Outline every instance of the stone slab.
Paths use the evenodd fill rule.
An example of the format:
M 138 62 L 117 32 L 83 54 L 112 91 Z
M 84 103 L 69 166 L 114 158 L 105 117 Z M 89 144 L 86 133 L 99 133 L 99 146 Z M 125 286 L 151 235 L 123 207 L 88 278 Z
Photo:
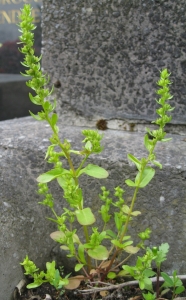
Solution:
M 48 138 L 51 134 L 50 128 L 44 123 L 35 121 L 30 117 L 17 119 L 0 122 L 0 131 L 1 135 L 0 146 L 0 207 L 1 213 L 0 220 L 1 224 L 0 245 L 1 260 L 0 271 L 1 300 L 9 300 L 14 287 L 23 276 L 21 268 L 19 264 L 27 254 L 42 268 L 46 261 L 56 258 L 60 264 L 64 264 L 68 273 L 69 265 L 63 253 L 59 253 L 55 243 L 49 238 L 49 234 L 54 230 L 55 225 L 45 219 L 46 216 L 51 216 L 50 211 L 37 203 L 40 199 L 37 193 L 36 177 L 49 168 L 44 160 L 45 150 L 49 144 Z M 186 271 L 186 255 L 185 251 L 186 245 L 186 137 L 174 134 L 168 134 L 172 138 L 172 142 L 159 144 L 157 148 L 157 158 L 163 165 L 163 170 L 157 170 L 156 175 L 147 188 L 140 190 L 136 208 L 142 212 L 142 216 L 134 220 L 130 230 L 131 234 L 135 236 L 140 231 L 149 226 L 153 231 L 149 244 L 151 246 L 158 245 L 163 242 L 168 242 L 171 246 L 168 261 L 163 264 L 163 269 L 171 272 L 174 268 L 183 275 Z M 95 211 L 99 211 L 98 196 L 100 185 L 104 185 L 111 190 L 118 185 L 124 186 L 124 180 L 128 178 L 134 178 L 136 171 L 135 167 L 131 165 L 127 159 L 127 153 L 131 153 L 140 158 L 145 152 L 143 145 L 143 133 L 112 130 L 105 130 L 103 144 L 105 149 L 99 156 L 90 158 L 89 162 L 96 163 L 109 171 L 108 179 L 99 181 L 90 177 L 81 177 L 84 185 L 84 196 L 86 205 L 92 206 Z M 65 126 L 59 124 L 61 139 L 67 138 L 76 149 L 81 146 L 82 137 L 80 132 L 84 127 Z M 61 211 L 60 205 L 65 205 L 60 188 L 55 184 L 50 186 L 54 194 L 57 211 Z M 125 186 L 126 191 L 125 196 L 126 203 L 130 202 L 132 190 Z M 77 158 L 74 165 L 78 164 Z
M 172 0 L 162 1 L 136 0 L 100 1 L 94 0 L 87 2 L 80 0 L 73 0 L 69 2 L 65 0 L 44 0 L 42 11 L 42 27 L 43 59 L 42 63 L 43 69 L 51 76 L 51 83 L 56 85 L 56 97 L 58 101 L 58 111 L 65 116 L 70 113 L 87 119 L 96 118 L 104 118 L 108 120 L 117 119 L 129 119 L 150 121 L 154 119 L 156 104 L 156 82 L 159 77 L 159 70 L 166 67 L 172 73 L 171 78 L 172 84 L 171 89 L 174 96 L 172 102 L 175 107 L 173 123 L 186 124 L 186 47 L 186 35 L 185 31 L 186 21 L 185 15 L 186 11 L 185 0 L 176 1 Z

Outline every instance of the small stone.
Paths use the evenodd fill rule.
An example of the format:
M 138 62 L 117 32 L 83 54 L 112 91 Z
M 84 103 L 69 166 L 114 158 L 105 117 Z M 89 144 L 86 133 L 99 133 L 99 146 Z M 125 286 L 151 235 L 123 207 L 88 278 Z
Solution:
M 118 18 L 120 16 L 120 12 L 118 11 L 116 11 L 112 13 L 113 17 Z

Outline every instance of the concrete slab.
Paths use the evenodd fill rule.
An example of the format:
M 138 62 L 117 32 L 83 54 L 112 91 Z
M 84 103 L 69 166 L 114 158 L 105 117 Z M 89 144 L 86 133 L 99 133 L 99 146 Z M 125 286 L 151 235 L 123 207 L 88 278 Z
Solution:
M 49 168 L 44 160 L 45 150 L 49 144 L 48 138 L 51 134 L 50 128 L 44 123 L 35 121 L 31 117 L 0 122 L 1 139 L 0 144 L 0 203 L 1 213 L 0 220 L 1 224 L 0 245 L 1 260 L 0 273 L 1 300 L 9 300 L 14 287 L 23 276 L 21 268 L 19 264 L 27 254 L 42 268 L 47 261 L 56 258 L 60 264 L 64 264 L 68 273 L 69 265 L 63 252 L 59 252 L 55 242 L 49 238 L 49 234 L 55 229 L 55 225 L 44 218 L 51 215 L 49 210 L 37 203 L 40 199 L 37 193 L 36 177 Z M 186 137 L 174 134 L 169 134 L 173 141 L 167 143 L 160 143 L 157 148 L 157 158 L 163 165 L 163 170 L 157 170 L 156 175 L 147 188 L 140 190 L 136 208 L 142 212 L 142 216 L 134 220 L 129 232 L 135 236 L 140 231 L 149 226 L 153 231 L 149 244 L 151 246 L 167 242 L 171 245 L 168 261 L 163 264 L 163 269 L 170 272 L 176 268 L 180 274 L 186 273 L 186 256 L 185 252 L 186 244 Z M 119 184 L 126 190 L 125 197 L 127 203 L 131 200 L 132 190 L 124 186 L 124 180 L 128 178 L 134 178 L 136 172 L 135 167 L 130 164 L 127 159 L 127 153 L 131 153 L 140 158 L 145 152 L 143 145 L 143 133 L 112 130 L 105 130 L 103 142 L 104 148 L 103 153 L 96 157 L 92 157 L 89 161 L 104 167 L 109 171 L 109 178 L 105 180 L 98 180 L 84 176 L 81 181 L 84 187 L 85 204 L 91 206 L 95 211 L 99 210 L 98 200 L 99 186 L 104 185 L 111 190 Z M 81 146 L 82 137 L 81 133 L 82 127 L 67 126 L 59 124 L 61 139 L 68 138 L 75 149 Z M 60 189 L 54 182 L 51 186 L 56 202 L 56 209 L 60 212 L 65 203 L 62 197 Z M 75 158 L 75 165 L 79 162 Z

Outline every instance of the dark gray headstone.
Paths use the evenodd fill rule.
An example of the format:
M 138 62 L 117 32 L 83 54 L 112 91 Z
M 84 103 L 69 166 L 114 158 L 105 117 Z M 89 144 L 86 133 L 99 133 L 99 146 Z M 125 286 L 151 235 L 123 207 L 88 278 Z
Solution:
M 33 16 L 35 20 L 35 24 L 40 22 L 40 9 L 42 1 L 43 0 L 0 0 L 0 42 L 1 44 L 7 41 L 12 41 L 17 39 L 19 34 L 18 29 L 16 25 L 19 21 L 18 17 L 20 14 L 20 8 L 22 8 L 24 4 L 29 3 L 30 3 L 33 8 L 32 12 L 32 16 Z
M 32 13 L 34 20 L 37 25 L 37 29 L 35 35 L 35 44 L 36 52 L 39 56 L 41 47 L 41 29 L 40 25 L 41 13 L 40 14 L 41 8 L 42 0 L 0 0 L 0 73 L 6 73 L 19 74 L 23 69 L 20 64 L 20 60 L 22 60 L 22 54 L 19 52 L 17 43 L 20 33 L 19 33 L 17 24 L 20 22 L 18 17 L 21 13 L 20 8 L 23 8 L 24 4 L 30 3 L 33 8 Z

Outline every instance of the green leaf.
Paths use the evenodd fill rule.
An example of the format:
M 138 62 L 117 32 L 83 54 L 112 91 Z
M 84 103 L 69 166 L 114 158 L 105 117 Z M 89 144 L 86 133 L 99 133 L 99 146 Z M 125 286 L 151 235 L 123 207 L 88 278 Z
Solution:
M 152 163 L 161 169 L 162 169 L 162 164 L 157 161 L 153 160 L 155 161 L 152 161 Z
M 116 273 L 114 272 L 110 272 L 107 274 L 107 278 L 112 279 L 116 278 Z
M 133 278 L 135 275 L 134 268 L 136 267 L 131 267 L 127 265 L 122 265 L 123 270 L 126 272 L 128 273 L 126 274 L 130 274 Z
M 150 278 L 145 277 L 145 278 L 142 279 L 143 285 L 144 283 L 144 288 L 150 291 L 154 290 L 152 288 L 152 283 L 150 279 Z M 139 284 L 140 286 L 140 282 L 139 280 Z
M 117 235 L 111 230 L 106 230 L 107 235 L 108 235 L 113 238 L 116 239 L 117 237 Z
M 51 106 L 51 105 L 49 101 L 45 101 L 43 104 L 43 107 L 45 111 L 46 111 L 50 110 Z
M 178 286 L 175 290 L 175 294 L 179 294 L 183 292 L 185 290 L 184 286 Z
M 153 271 L 149 269 L 145 269 L 143 273 L 145 277 L 151 277 L 157 274 Z
M 93 224 L 95 221 L 95 217 L 92 212 L 90 208 L 85 208 L 82 210 L 76 210 L 75 212 L 77 219 L 79 223 L 80 224 L 84 226 Z
M 125 183 L 129 186 L 134 187 L 136 187 L 136 182 L 135 184 L 132 180 L 128 179 L 126 181 L 125 179 Z
M 163 243 L 159 246 L 159 250 L 157 252 L 156 256 L 155 261 L 158 267 L 160 267 L 161 263 L 166 260 L 166 256 L 169 250 L 169 244 L 167 243 Z
M 173 281 L 169 276 L 169 275 L 163 272 L 161 272 L 161 275 L 164 279 L 167 287 L 173 287 L 174 286 L 174 282 Z
M 132 246 L 128 246 L 124 248 L 124 251 L 131 254 L 136 254 L 140 249 L 140 248 Z
M 137 216 L 141 214 L 141 212 L 139 211 L 135 211 L 130 214 L 133 216 Z
M 64 176 L 59 176 L 58 178 L 57 176 L 57 181 L 60 187 L 64 190 L 66 187 L 66 178 L 65 180 Z
M 92 149 L 92 143 L 89 141 L 87 141 L 85 145 L 85 149 L 89 151 L 93 150 Z
M 78 248 L 78 254 L 80 259 L 83 264 L 86 264 L 86 260 L 84 254 L 84 247 L 81 243 Z
M 84 264 L 76 264 L 75 267 L 75 271 L 77 272 L 81 269 L 83 268 Z
M 125 250 L 125 248 L 133 243 L 133 241 L 128 241 L 122 244 L 117 240 L 111 240 L 112 244 L 113 244 L 117 247 Z
M 155 300 L 156 298 L 156 296 L 153 292 L 153 294 L 149 292 L 147 294 L 143 293 L 142 294 L 144 299 L 147 300 Z
M 43 284 L 43 282 L 46 282 L 44 281 L 42 282 L 35 282 L 31 283 L 26 286 L 28 289 L 36 288 Z
M 65 237 L 65 233 L 61 231 L 54 231 L 56 232 L 52 232 L 50 235 L 51 238 L 55 241 L 60 240 L 60 239 Z
M 131 154 L 128 154 L 127 156 L 129 160 L 131 160 L 136 166 L 139 171 L 140 171 L 141 167 L 141 162 L 135 157 Z
M 126 214 L 128 214 L 130 210 L 129 206 L 125 205 L 122 206 L 122 211 Z
M 37 179 L 37 181 L 41 183 L 45 183 L 49 182 L 58 177 L 59 177 L 63 174 L 69 173 L 70 172 L 66 170 L 61 168 L 57 168 L 53 169 L 47 172 L 40 175 Z
M 51 122 L 53 126 L 56 125 L 56 124 L 58 120 L 58 115 L 55 113 L 54 112 L 51 118 Z
M 141 290 L 144 290 L 145 286 L 145 284 L 142 278 L 140 281 L 139 279 L 139 286 Z
M 109 174 L 108 173 L 105 169 L 96 165 L 90 164 L 89 163 L 86 167 L 81 170 L 80 169 L 79 176 L 84 173 L 95 178 L 100 178 L 98 179 L 107 178 Z
M 67 251 L 69 250 L 69 247 L 64 245 L 63 245 L 59 247 L 61 248 L 60 249 Z
M 135 184 L 141 188 L 145 187 L 151 180 L 154 176 L 155 174 L 155 170 L 153 168 L 149 167 L 145 167 L 145 169 L 143 171 L 142 176 L 139 172 L 137 175 L 135 179 Z
M 29 92 L 29 97 L 31 101 L 32 102 L 36 105 L 41 105 L 41 100 L 39 96 L 38 95 L 34 96 L 30 93 Z
M 121 277 L 125 276 L 129 274 L 127 271 L 123 270 L 121 270 L 117 275 L 117 276 L 121 276 Z
M 39 116 L 34 114 L 30 111 L 29 110 L 30 115 L 35 119 L 38 121 L 42 121 L 43 119 Z
M 146 148 L 150 153 L 150 151 L 152 147 L 152 142 L 153 141 L 149 140 L 148 134 L 146 134 L 144 138 L 144 143 Z
M 114 215 L 114 219 L 116 226 L 117 230 L 119 231 L 121 229 L 122 225 L 122 220 L 120 216 L 119 217 L 119 213 L 115 212 Z
M 166 142 L 172 140 L 172 138 L 165 138 L 167 139 L 162 139 L 161 142 Z
M 102 246 L 103 245 L 99 245 L 93 249 L 90 249 L 87 251 L 89 256 L 94 259 L 99 260 L 105 260 L 109 257 L 109 253 L 106 247 Z

